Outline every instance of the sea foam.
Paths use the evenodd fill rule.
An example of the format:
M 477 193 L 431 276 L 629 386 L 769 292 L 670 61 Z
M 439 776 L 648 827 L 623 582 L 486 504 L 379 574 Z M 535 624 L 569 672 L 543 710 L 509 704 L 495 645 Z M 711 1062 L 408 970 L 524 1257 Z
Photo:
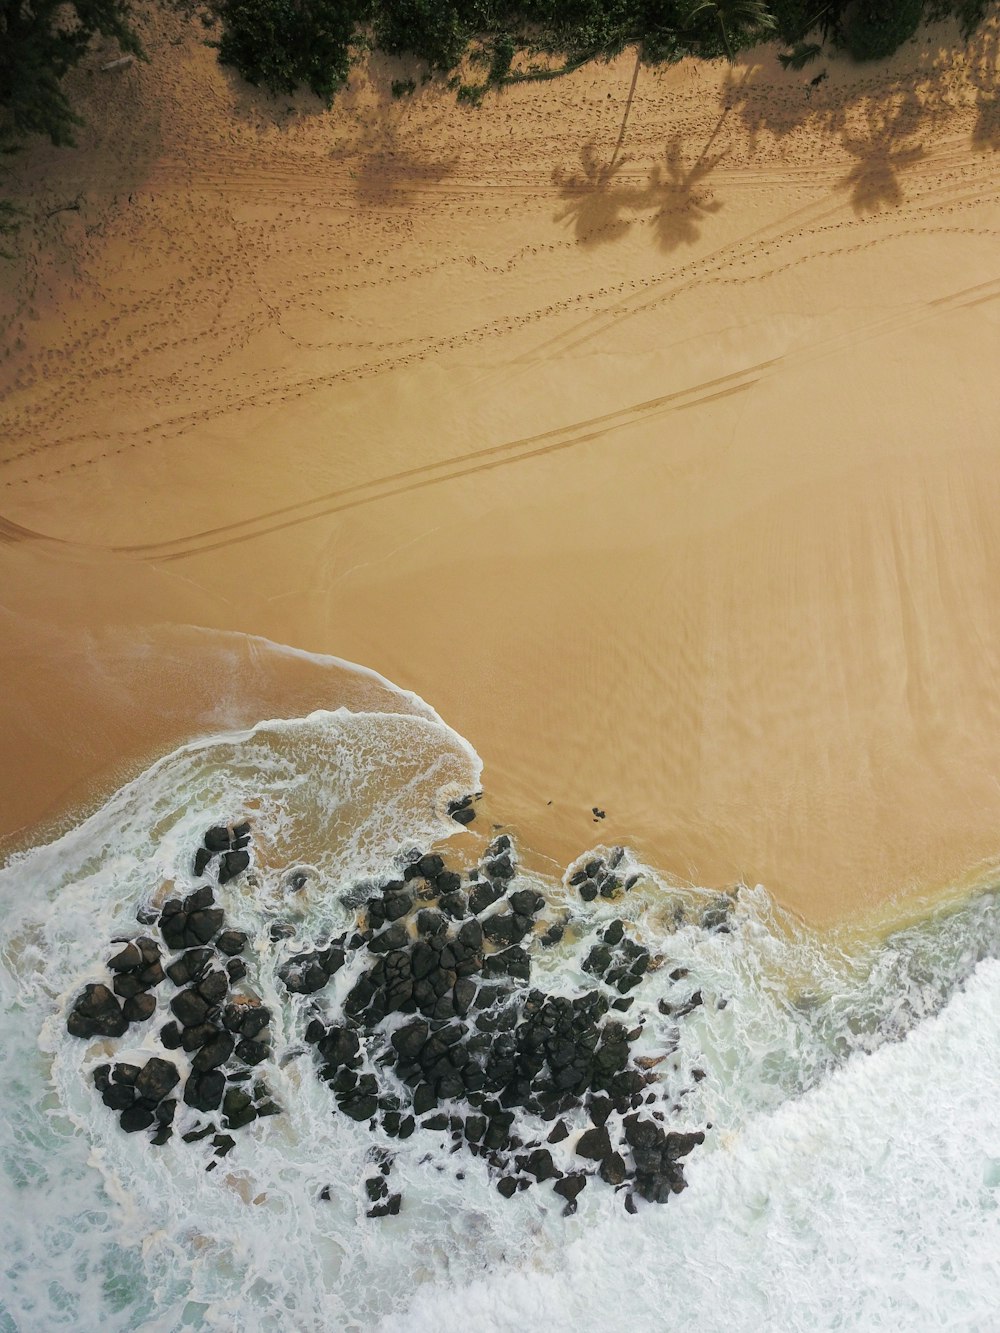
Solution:
M 447 1137 L 420 1131 L 405 1143 L 387 1140 L 405 1205 L 397 1217 L 369 1220 L 363 1183 L 375 1141 L 367 1129 L 336 1113 L 303 1045 L 306 999 L 279 994 L 270 923 L 291 914 L 303 942 L 352 922 L 342 889 L 390 876 L 404 854 L 457 830 L 445 815 L 447 799 L 478 787 L 481 764 L 469 746 L 435 717 L 338 711 L 203 740 L 165 757 L 56 842 L 16 857 L 1 871 L 3 1089 L 0 1200 L 8 1225 L 0 1290 L 0 1329 L 513 1329 L 990 1328 L 1000 1246 L 996 1232 L 1000 1142 L 992 1114 L 1000 1087 L 1000 911 L 991 892 L 878 942 L 813 934 L 779 913 L 762 888 L 740 890 L 725 931 L 703 929 L 699 916 L 710 895 L 673 890 L 648 869 L 626 900 L 584 907 L 567 884 L 532 879 L 550 902 L 571 907 L 577 919 L 561 947 L 536 955 L 539 984 L 568 995 L 593 984 L 580 963 L 600 924 L 619 914 L 666 962 L 639 987 L 629 1021 L 646 1021 L 641 1046 L 652 1058 L 679 1046 L 656 1070 L 678 1106 L 678 1124 L 713 1127 L 687 1165 L 688 1189 L 664 1207 L 646 1206 L 629 1218 L 612 1190 L 585 1190 L 577 1216 L 564 1219 L 545 1186 L 501 1200 L 481 1160 L 452 1155 Z M 168 884 L 191 888 L 191 854 L 208 824 L 246 814 L 254 821 L 255 874 L 220 891 L 229 921 L 251 934 L 251 981 L 275 1013 L 268 1083 L 285 1112 L 241 1133 L 231 1154 L 210 1174 L 208 1151 L 175 1138 L 161 1149 L 122 1133 L 95 1093 L 88 1074 L 108 1053 L 65 1035 L 65 1009 L 85 982 L 100 979 L 110 938 L 135 929 L 135 910 Z M 125 1060 L 155 1051 L 155 1022 L 131 1029 L 114 1052 Z M 285 887 L 290 865 L 309 866 L 307 889 L 291 901 Z M 677 1007 L 697 985 L 703 1001 L 681 1024 L 660 1011 Z

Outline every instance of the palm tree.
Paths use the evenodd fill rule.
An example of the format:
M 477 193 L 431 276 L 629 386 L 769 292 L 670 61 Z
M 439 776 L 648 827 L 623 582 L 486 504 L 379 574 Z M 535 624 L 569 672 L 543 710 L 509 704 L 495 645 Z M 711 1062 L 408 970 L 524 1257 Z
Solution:
M 707 11 L 713 12 L 718 23 L 723 42 L 730 64 L 735 63 L 735 55 L 730 38 L 730 32 L 738 29 L 768 31 L 774 30 L 777 26 L 775 16 L 771 13 L 765 0 L 694 0 L 688 11 L 688 18 L 693 19 Z

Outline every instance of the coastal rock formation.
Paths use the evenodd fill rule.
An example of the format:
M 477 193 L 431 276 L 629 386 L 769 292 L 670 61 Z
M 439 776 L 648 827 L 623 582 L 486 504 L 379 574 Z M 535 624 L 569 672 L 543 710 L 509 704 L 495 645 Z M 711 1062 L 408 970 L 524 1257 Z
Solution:
M 534 950 L 553 947 L 575 923 L 571 912 L 551 910 L 542 894 L 519 878 L 516 851 L 506 834 L 490 842 L 479 864 L 461 873 L 446 866 L 441 854 L 413 852 L 397 878 L 342 894 L 360 913 L 360 929 L 303 946 L 290 922 L 272 922 L 276 982 L 304 1024 L 304 1037 L 334 1110 L 392 1139 L 405 1140 L 418 1130 L 450 1139 L 452 1149 L 484 1160 L 503 1197 L 544 1185 L 570 1213 L 591 1181 L 624 1191 L 625 1207 L 634 1212 L 636 1197 L 660 1203 L 685 1186 L 681 1160 L 705 1137 L 701 1131 L 668 1132 L 665 1093 L 652 1069 L 663 1058 L 635 1055 L 644 1022 L 630 1027 L 613 1012 L 626 1010 L 654 960 L 622 916 L 584 930 L 583 970 L 595 984 L 575 995 L 552 995 L 532 983 Z M 154 933 L 118 941 L 108 964 L 111 985 L 88 983 L 69 1009 L 66 1028 L 76 1037 L 122 1037 L 131 1023 L 165 1017 L 157 1035 L 164 1052 L 179 1052 L 175 1060 L 154 1056 L 141 1066 L 118 1060 L 93 1070 L 94 1085 L 128 1134 L 149 1129 L 154 1145 L 170 1139 L 178 1106 L 197 1121 L 180 1136 L 191 1144 L 211 1136 L 216 1160 L 234 1148 L 234 1133 L 279 1110 L 258 1070 L 269 1059 L 271 1011 L 245 983 L 247 934 L 227 924 L 211 884 L 137 915 Z M 616 848 L 608 858 L 590 858 L 567 879 L 585 901 L 618 898 L 631 884 L 619 874 L 624 852 Z M 249 826 L 239 824 L 208 829 L 195 861 L 204 868 L 218 858 L 218 878 L 224 884 L 233 857 L 249 858 Z M 391 1157 L 383 1151 L 379 1173 L 365 1182 L 371 1218 L 398 1213 L 403 1197 L 388 1190 Z M 728 910 L 715 903 L 705 912 L 704 930 L 727 929 Z M 681 1003 L 660 1010 L 678 1020 L 702 1002 L 697 990 Z M 331 984 L 345 968 L 349 983 Z

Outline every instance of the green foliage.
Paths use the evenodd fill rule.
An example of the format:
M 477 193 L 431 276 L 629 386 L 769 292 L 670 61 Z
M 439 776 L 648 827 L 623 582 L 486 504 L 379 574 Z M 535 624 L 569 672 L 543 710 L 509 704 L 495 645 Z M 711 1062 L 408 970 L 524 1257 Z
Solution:
M 776 28 L 776 21 L 765 0 L 692 0 L 688 10 L 689 17 L 693 22 L 706 15 L 713 18 L 717 24 L 727 58 L 734 63 L 736 50 L 762 39 Z
M 219 61 L 233 67 L 249 82 L 276 94 L 290 94 L 303 84 L 318 97 L 329 103 L 337 89 L 347 81 L 357 25 L 365 16 L 367 6 L 356 0 L 222 0 L 220 11 L 224 27 L 219 45 Z
M 779 53 L 778 58 L 784 69 L 800 71 L 821 54 L 822 48 L 819 43 L 807 43 L 799 41 L 791 52 Z
M 411 95 L 415 92 L 417 86 L 415 80 L 409 78 L 405 80 L 392 80 L 391 87 L 392 96 L 396 99 Z
M 122 51 L 144 58 L 141 46 L 129 23 L 128 0 L 71 0 L 67 5 L 55 0 L 0 0 L 0 108 L 5 109 L 15 130 L 20 133 L 40 133 L 48 136 L 54 144 L 72 144 L 74 131 L 81 121 L 71 108 L 60 80 L 80 60 L 96 34 L 116 40 Z
M 923 0 L 895 0 L 890 4 L 883 0 L 858 0 L 845 14 L 843 37 L 844 43 L 851 55 L 858 61 L 882 59 L 890 55 L 917 30 L 923 13 Z
M 375 19 L 375 42 L 382 50 L 394 55 L 411 54 L 425 60 L 432 69 L 446 72 L 458 65 L 471 39 L 484 23 L 485 17 L 473 0 L 384 0 L 377 7 Z
M 494 84 L 500 83 L 509 72 L 516 50 L 515 40 L 509 33 L 505 32 L 497 36 L 494 43 L 489 73 L 489 81 Z

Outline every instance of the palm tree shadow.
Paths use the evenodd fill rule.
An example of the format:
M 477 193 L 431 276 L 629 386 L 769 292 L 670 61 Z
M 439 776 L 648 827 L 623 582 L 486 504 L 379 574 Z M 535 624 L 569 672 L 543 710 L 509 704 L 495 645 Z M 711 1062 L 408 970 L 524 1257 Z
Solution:
M 712 197 L 712 191 L 704 185 L 705 180 L 724 157 L 727 149 L 713 156 L 707 156 L 708 143 L 692 167 L 685 169 L 683 164 L 681 135 L 675 135 L 667 144 L 664 164 L 657 163 L 651 172 L 645 194 L 649 206 L 655 208 L 653 222 L 655 239 L 660 249 L 669 252 L 681 246 L 695 244 L 700 234 L 700 224 L 723 208 L 723 202 Z
M 850 190 L 851 204 L 856 214 L 876 212 L 883 208 L 897 208 L 905 198 L 899 174 L 925 156 L 923 146 L 905 142 L 915 131 L 919 122 L 920 109 L 904 102 L 895 113 L 873 112 L 868 115 L 869 133 L 867 137 L 853 136 L 845 130 L 842 136 L 843 145 L 856 159 L 856 164 L 839 183 L 841 188 Z
M 577 243 L 588 247 L 618 239 L 629 229 L 633 220 L 622 216 L 624 210 L 641 202 L 642 193 L 633 187 L 615 184 L 616 178 L 629 159 L 621 158 L 605 163 L 598 157 L 594 143 L 590 141 L 580 152 L 580 170 L 570 173 L 556 167 L 551 176 L 565 205 L 555 216 L 557 221 L 570 221 Z
M 1000 99 L 995 95 L 980 93 L 977 98 L 976 107 L 976 120 L 972 133 L 972 147 L 979 151 L 991 150 L 1000 152 Z

